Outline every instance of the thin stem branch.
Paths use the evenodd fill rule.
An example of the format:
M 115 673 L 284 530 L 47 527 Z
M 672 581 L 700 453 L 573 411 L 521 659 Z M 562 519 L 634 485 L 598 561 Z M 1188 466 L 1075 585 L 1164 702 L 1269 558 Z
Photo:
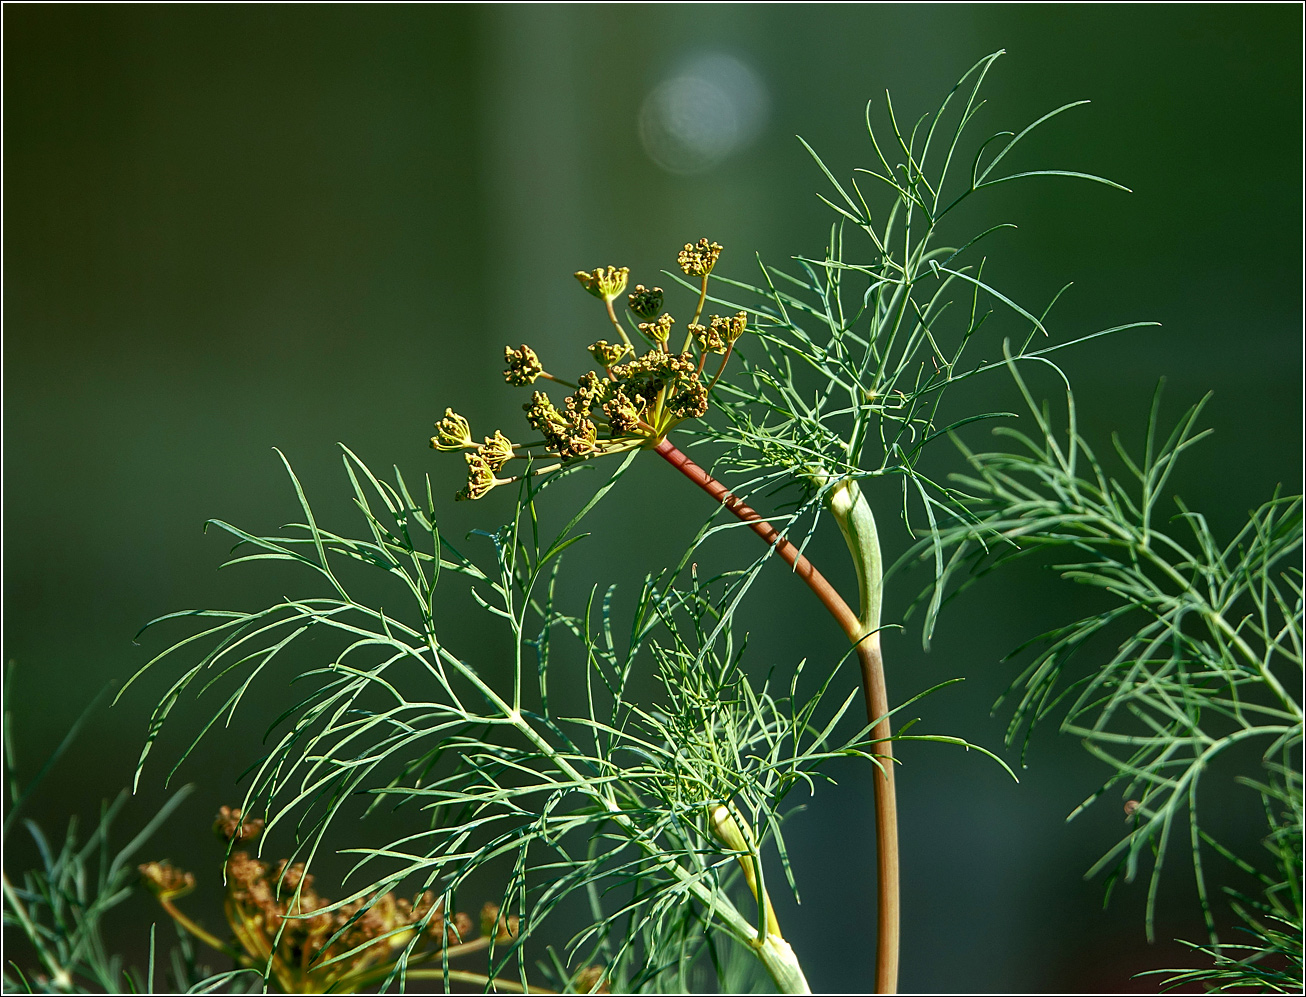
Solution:
M 540 372 L 539 377 L 549 380 L 569 388 L 575 389 L 579 386 L 574 383 L 555 376 L 547 372 Z
M 734 343 L 730 342 L 727 347 L 718 370 L 706 390 L 709 395 L 720 379 L 730 358 L 733 348 Z M 700 363 L 700 373 L 702 368 L 702 363 Z
M 899 856 L 895 783 L 888 700 L 879 635 L 879 577 L 869 577 L 865 556 L 859 556 L 858 546 L 874 547 L 874 573 L 880 574 L 878 544 L 874 536 L 874 525 L 864 499 L 851 485 L 843 487 L 848 509 L 833 508 L 856 562 L 862 589 L 863 614 L 857 614 L 803 554 L 755 511 L 665 438 L 654 450 L 750 528 L 785 561 L 821 601 L 856 648 L 867 715 L 875 742 L 874 755 L 880 771 L 874 781 L 878 886 L 877 915 L 876 993 L 896 993 L 900 928 L 899 883 Z
M 684 868 L 635 827 L 631 817 L 624 812 L 608 790 L 597 787 L 578 770 L 566 754 L 559 753 L 553 744 L 541 735 L 517 707 L 511 706 L 476 672 L 468 670 L 460 672 L 484 698 L 529 742 L 545 755 L 570 779 L 593 799 L 642 851 L 653 857 L 667 872 L 676 877 L 697 900 L 713 910 L 731 935 L 753 949 L 782 993 L 810 994 L 811 990 L 788 943 L 774 936 L 758 938 L 755 927 L 736 910 L 727 897 Z M 428 633 L 426 644 L 433 656 L 440 657 L 442 650 Z M 514 624 L 519 648 L 522 640 L 521 625 L 518 620 Z
M 701 317 L 705 302 L 709 282 L 710 274 L 706 274 L 702 275 L 700 294 L 693 319 L 691 324 L 698 324 Z
M 616 316 L 612 300 L 604 298 L 607 313 L 611 321 L 622 340 L 625 345 L 634 353 L 634 348 L 632 343 L 624 328 Z
M 202 943 L 230 958 L 238 964 L 252 967 L 254 962 L 224 943 L 214 935 L 199 926 L 183 913 L 169 900 L 158 898 L 161 906 L 168 915 L 181 927 Z
M 484 990 L 488 985 L 491 992 L 501 991 L 515 993 L 553 994 L 557 991 L 533 985 L 529 985 L 524 988 L 520 982 L 498 977 L 492 978 L 485 974 L 458 970 L 426 969 L 415 969 L 406 973 L 408 979 L 447 979 L 451 982 L 458 982 L 476 985 Z
M 705 302 L 710 275 L 704 274 L 702 280 L 700 294 L 694 316 L 686 330 L 686 337 L 681 352 L 682 354 L 688 351 L 693 340 L 692 327 L 699 323 Z M 699 370 L 701 371 L 705 355 L 700 361 Z

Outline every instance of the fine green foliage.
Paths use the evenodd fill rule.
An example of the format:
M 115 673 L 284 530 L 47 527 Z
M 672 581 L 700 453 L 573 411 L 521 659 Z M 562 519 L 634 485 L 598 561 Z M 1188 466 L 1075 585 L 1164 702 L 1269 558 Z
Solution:
M 137 870 L 131 860 L 192 791 L 188 785 L 175 793 L 126 845 L 114 850 L 110 843 L 112 826 L 128 799 L 125 789 L 102 807 L 98 820 L 85 840 L 80 840 L 77 818 L 71 818 L 61 841 L 53 841 L 31 820 L 22 821 L 36 846 L 40 864 L 12 881 L 6 869 L 3 880 L 3 921 L 5 928 L 21 932 L 40 968 L 38 973 L 22 969 L 16 950 L 6 961 L 3 974 L 4 992 L 87 993 L 156 992 L 155 985 L 164 986 L 162 964 L 156 968 L 155 926 L 149 927 L 150 955 L 145 974 L 125 968 L 122 957 L 109 951 L 102 934 L 106 917 L 130 895 Z M 22 807 L 72 745 L 81 727 L 101 701 L 96 697 L 26 787 L 19 786 L 8 703 L 4 714 L 5 766 L 9 803 L 4 826 L 6 847 Z M 194 949 L 183 935 L 171 953 L 170 964 L 174 985 L 187 988 L 201 983 L 209 974 L 196 964 Z
M 1098 588 L 1110 598 L 1109 607 L 1051 631 L 1029 643 L 1038 651 L 1012 686 L 1015 706 L 1007 737 L 1013 743 L 1051 713 L 1062 713 L 1061 727 L 1114 772 L 1070 817 L 1114 788 L 1127 798 L 1128 832 L 1089 870 L 1132 881 L 1144 859 L 1152 858 L 1145 923 L 1152 938 L 1157 891 L 1172 843 L 1186 841 L 1209 939 L 1199 950 L 1213 958 L 1215 968 L 1179 974 L 1170 983 L 1201 982 L 1218 990 L 1248 986 L 1294 990 L 1301 988 L 1302 707 L 1293 694 L 1302 681 L 1302 498 L 1277 495 L 1253 512 L 1236 536 L 1221 545 L 1202 516 L 1176 501 L 1178 512 L 1167 521 L 1161 506 L 1177 458 L 1206 434 L 1195 429 L 1202 404 L 1192 407 L 1166 437 L 1159 430 L 1160 388 L 1154 398 L 1141 460 L 1131 456 L 1116 438 L 1114 447 L 1128 474 L 1124 483 L 1109 475 L 1078 430 L 1074 400 L 1067 384 L 1065 431 L 1060 434 L 1012 364 L 1037 431 L 1029 435 L 1005 426 L 994 431 L 1017 442 L 1016 453 L 967 454 L 975 473 L 955 479 L 978 522 L 943 533 L 939 541 L 956 547 L 953 568 L 973 555 L 976 575 L 1033 552 L 1052 550 L 1052 569 L 1069 581 Z M 1221 806 L 1264 814 L 1264 849 L 1260 854 L 1238 855 L 1203 827 L 1200 788 L 1214 766 L 1224 782 L 1228 755 L 1241 766 L 1249 747 L 1260 761 L 1233 780 L 1246 794 Z M 1258 897 L 1226 887 L 1240 942 L 1221 942 L 1211 884 L 1213 860 L 1220 862 L 1220 878 L 1242 875 L 1259 884 Z M 1073 678 L 1072 661 L 1093 639 L 1118 641 L 1113 651 L 1097 650 L 1091 671 Z
M 735 886 L 741 856 L 765 883 L 762 850 L 771 848 L 792 887 L 782 828 L 782 805 L 793 788 L 814 786 L 821 765 L 834 757 L 869 757 L 866 728 L 836 738 L 835 729 L 857 693 L 825 705 L 837 670 L 829 667 L 811 694 L 799 693 L 802 665 L 758 683 L 745 673 L 732 627 L 732 611 L 761 564 L 709 580 L 676 569 L 646 579 L 625 638 L 619 635 L 613 590 L 593 594 L 583 615 L 565 615 L 554 603 L 561 551 L 581 538 L 575 527 L 621 476 L 620 469 L 552 539 L 542 541 L 537 495 L 526 480 L 512 524 L 480 538 L 491 557 L 481 566 L 438 536 L 429 480 L 420 505 L 397 470 L 393 485 L 384 483 L 347 449 L 343 460 L 368 536 L 354 540 L 321 527 L 292 471 L 303 519 L 276 536 L 260 536 L 216 522 L 239 540 L 228 565 L 280 559 L 303 567 L 325 591 L 251 612 L 199 611 L 171 614 L 156 622 L 196 619 L 205 626 L 148 663 L 185 653 L 199 658 L 174 685 L 155 714 L 142 764 L 167 714 L 190 683 L 226 675 L 236 686 L 214 718 L 232 714 L 253 684 L 311 633 L 318 666 L 299 673 L 309 688 L 268 735 L 269 751 L 254 767 L 243 809 L 269 813 L 268 831 L 295 824 L 299 858 L 311 863 L 327 832 L 360 792 L 375 806 L 412 805 L 426 812 L 421 829 L 381 847 L 351 849 L 363 881 L 332 908 L 408 884 L 452 897 L 481 869 L 501 877 L 503 909 L 520 917 L 520 936 L 491 950 L 487 973 L 527 982 L 522 946 L 569 896 L 584 898 L 590 913 L 546 971 L 563 987 L 586 965 L 601 965 L 615 989 L 685 989 L 700 949 L 726 967 L 717 948 L 729 938 L 749 944 L 760 916 L 739 911 Z M 458 577 L 511 637 L 512 675 L 498 684 L 437 634 L 437 582 Z M 381 571 L 395 583 L 382 611 L 355 597 L 348 567 L 360 564 Z M 742 855 L 715 839 L 707 814 L 726 806 L 755 845 Z M 658 693 L 648 706 L 631 697 L 637 661 L 655 665 Z M 583 676 L 584 699 L 560 694 L 549 685 L 559 659 L 566 662 L 568 688 Z M 401 959 L 388 985 L 406 972 Z
M 753 475 L 743 488 L 805 484 L 816 493 L 798 511 L 814 510 L 830 488 L 845 480 L 897 478 L 901 515 L 911 529 L 937 530 L 967 517 L 960 495 L 920 467 L 924 447 L 968 423 L 1011 415 L 993 410 L 944 415 L 944 393 L 954 384 L 1003 367 L 987 323 L 997 308 L 1022 329 L 1017 361 L 1041 359 L 1067 346 L 1154 323 L 1136 322 L 1038 348 L 1035 341 L 1048 338 L 1047 316 L 1067 285 L 1036 315 L 984 281 L 980 243 L 1013 224 L 997 223 L 981 232 L 945 243 L 953 210 L 983 190 L 1011 181 L 1046 177 L 1083 179 L 1126 190 L 1110 180 L 1075 171 L 1041 169 L 1005 172 L 1023 142 L 1039 127 L 1086 101 L 1075 101 L 1052 110 L 1017 133 L 1001 131 L 976 144 L 967 134 L 985 102 L 978 93 L 1001 51 L 982 59 L 959 80 L 939 107 L 904 130 L 886 93 L 887 130 L 876 129 L 868 103 L 866 125 L 876 164 L 843 185 L 810 146 L 806 146 L 833 189 L 832 198 L 820 197 L 837 215 L 823 259 L 797 258 L 799 274 L 761 263 L 761 286 L 717 276 L 719 282 L 746 294 L 739 302 L 709 298 L 730 309 L 748 308 L 756 334 L 739 343 L 745 371 L 720 385 L 729 425 L 701 431 L 702 442 L 725 446 L 722 465 Z M 927 642 L 939 604 L 932 603 L 924 626 Z M 943 546 L 935 544 L 936 572 L 944 574 Z M 870 489 L 867 496 L 878 506 L 884 492 Z M 988 349 L 991 360 L 973 357 L 977 349 Z M 866 241 L 849 237 L 860 230 Z

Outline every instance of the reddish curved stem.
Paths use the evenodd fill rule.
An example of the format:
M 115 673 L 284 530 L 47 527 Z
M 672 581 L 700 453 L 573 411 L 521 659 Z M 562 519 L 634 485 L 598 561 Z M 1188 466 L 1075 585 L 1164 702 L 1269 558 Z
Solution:
M 776 548 L 777 553 L 812 590 L 831 613 L 844 631 L 854 640 L 858 639 L 860 626 L 856 614 L 811 562 L 754 510 L 665 438 L 655 449 L 657 453 L 751 528 L 768 545 Z
M 900 909 L 899 904 L 899 854 L 894 769 L 888 700 L 878 631 L 867 635 L 858 616 L 814 565 L 755 511 L 665 438 L 655 449 L 657 453 L 753 530 L 767 545 L 775 548 L 777 553 L 809 587 L 827 609 L 856 648 L 868 721 L 873 724 L 874 754 L 882 772 L 873 780 L 877 838 L 877 916 L 876 993 L 895 993 L 897 989 Z

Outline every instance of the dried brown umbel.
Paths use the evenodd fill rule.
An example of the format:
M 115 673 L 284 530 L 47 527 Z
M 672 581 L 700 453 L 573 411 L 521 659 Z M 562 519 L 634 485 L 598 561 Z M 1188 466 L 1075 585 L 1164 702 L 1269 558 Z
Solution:
M 470 954 L 518 936 L 518 918 L 501 915 L 497 906 L 488 904 L 481 913 L 485 934 L 478 934 L 474 920 L 462 911 L 445 917 L 444 900 L 427 889 L 409 901 L 388 890 L 337 906 L 318 893 L 305 864 L 284 859 L 271 865 L 242 850 L 234 850 L 226 857 L 224 912 L 235 942 L 227 944 L 187 917 L 173 902 L 195 887 L 195 876 L 162 861 L 141 864 L 142 880 L 181 929 L 232 959 L 235 965 L 271 974 L 276 990 L 287 993 L 353 993 L 379 985 L 396 971 L 396 960 L 404 957 L 410 978 L 437 971 L 418 968 L 424 962 Z M 229 843 L 253 839 L 263 828 L 263 821 L 244 817 L 238 808 L 222 807 L 213 829 Z M 483 983 L 491 990 L 511 988 L 511 981 L 493 980 L 475 972 L 449 970 L 461 982 Z
M 233 808 L 223 805 L 220 809 L 213 826 L 214 833 L 220 838 L 229 842 L 239 843 L 253 840 L 260 835 L 265 825 L 263 818 L 244 818 L 241 808 Z

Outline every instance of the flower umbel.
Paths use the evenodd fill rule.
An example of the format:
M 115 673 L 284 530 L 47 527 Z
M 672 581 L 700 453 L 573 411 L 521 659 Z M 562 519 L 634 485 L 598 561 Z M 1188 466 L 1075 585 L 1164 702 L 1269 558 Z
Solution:
M 535 352 L 529 346 L 523 345 L 519 349 L 515 350 L 508 346 L 505 347 L 504 354 L 507 367 L 504 373 L 505 380 L 511 385 L 522 386 L 531 384 L 545 372 Z
M 628 295 L 628 307 L 636 315 L 646 320 L 651 320 L 659 314 L 662 308 L 664 297 L 664 293 L 661 287 L 647 288 L 643 284 L 638 284 L 633 292 Z
M 638 329 L 651 340 L 658 344 L 664 352 L 667 348 L 672 324 L 674 323 L 674 318 L 668 314 L 662 314 L 655 320 L 639 324 Z
M 489 461 L 478 452 L 464 454 L 468 465 L 468 481 L 464 489 L 455 495 L 456 500 L 472 500 L 481 498 L 496 486 L 507 482 L 497 478 Z
M 478 455 L 488 463 L 492 471 L 497 472 L 513 457 L 513 443 L 497 429 L 493 436 L 485 438 L 485 442 L 478 447 Z
M 596 362 L 606 367 L 611 367 L 633 350 L 624 344 L 612 344 L 605 340 L 599 340 L 587 348 Z
M 677 257 L 678 264 L 687 275 L 704 277 L 711 273 L 723 249 L 721 245 L 703 238 L 696 244 L 686 244 Z
M 479 499 L 499 485 L 521 480 L 526 475 L 548 473 L 575 462 L 609 454 L 656 448 L 678 423 L 703 416 L 708 411 L 710 395 L 728 362 L 733 345 L 746 328 L 746 313 L 726 318 L 712 316 L 707 326 L 698 324 L 710 276 L 723 247 L 703 239 L 684 246 L 677 259 L 684 272 L 701 278 L 701 294 L 681 352 L 674 352 L 669 340 L 676 319 L 663 311 L 664 291 L 639 285 L 627 296 L 629 311 L 643 322 L 620 321 L 611 303 L 626 290 L 630 270 L 611 266 L 574 274 L 584 288 L 605 303 L 607 314 L 622 342 L 599 339 L 586 348 L 603 372 L 587 371 L 572 384 L 545 371 L 532 347 L 505 348 L 505 381 L 523 387 L 542 377 L 573 389 L 559 407 L 545 392 L 536 390 L 524 408 L 527 422 L 542 438 L 535 442 L 517 446 L 499 431 L 475 445 L 466 421 L 448 409 L 431 444 L 438 449 L 465 449 L 469 482 L 456 499 Z M 540 458 L 549 455 L 557 461 L 505 479 L 497 476 L 511 458 Z M 628 328 L 644 335 L 653 347 L 641 353 L 635 350 Z M 720 355 L 719 365 L 710 377 L 703 371 L 709 354 Z
M 597 268 L 591 272 L 577 271 L 574 275 L 589 293 L 611 303 L 625 291 L 629 274 L 629 268 L 609 266 L 605 268 Z
M 747 326 L 747 317 L 745 312 L 741 311 L 734 316 L 726 318 L 713 315 L 710 321 L 712 329 L 717 331 L 727 344 L 732 344 L 743 334 Z
M 431 446 L 436 449 L 443 450 L 452 450 L 463 449 L 474 445 L 471 437 L 469 424 L 465 418 L 454 412 L 451 408 L 447 408 L 444 416 L 436 425 L 437 434 L 431 438 Z

